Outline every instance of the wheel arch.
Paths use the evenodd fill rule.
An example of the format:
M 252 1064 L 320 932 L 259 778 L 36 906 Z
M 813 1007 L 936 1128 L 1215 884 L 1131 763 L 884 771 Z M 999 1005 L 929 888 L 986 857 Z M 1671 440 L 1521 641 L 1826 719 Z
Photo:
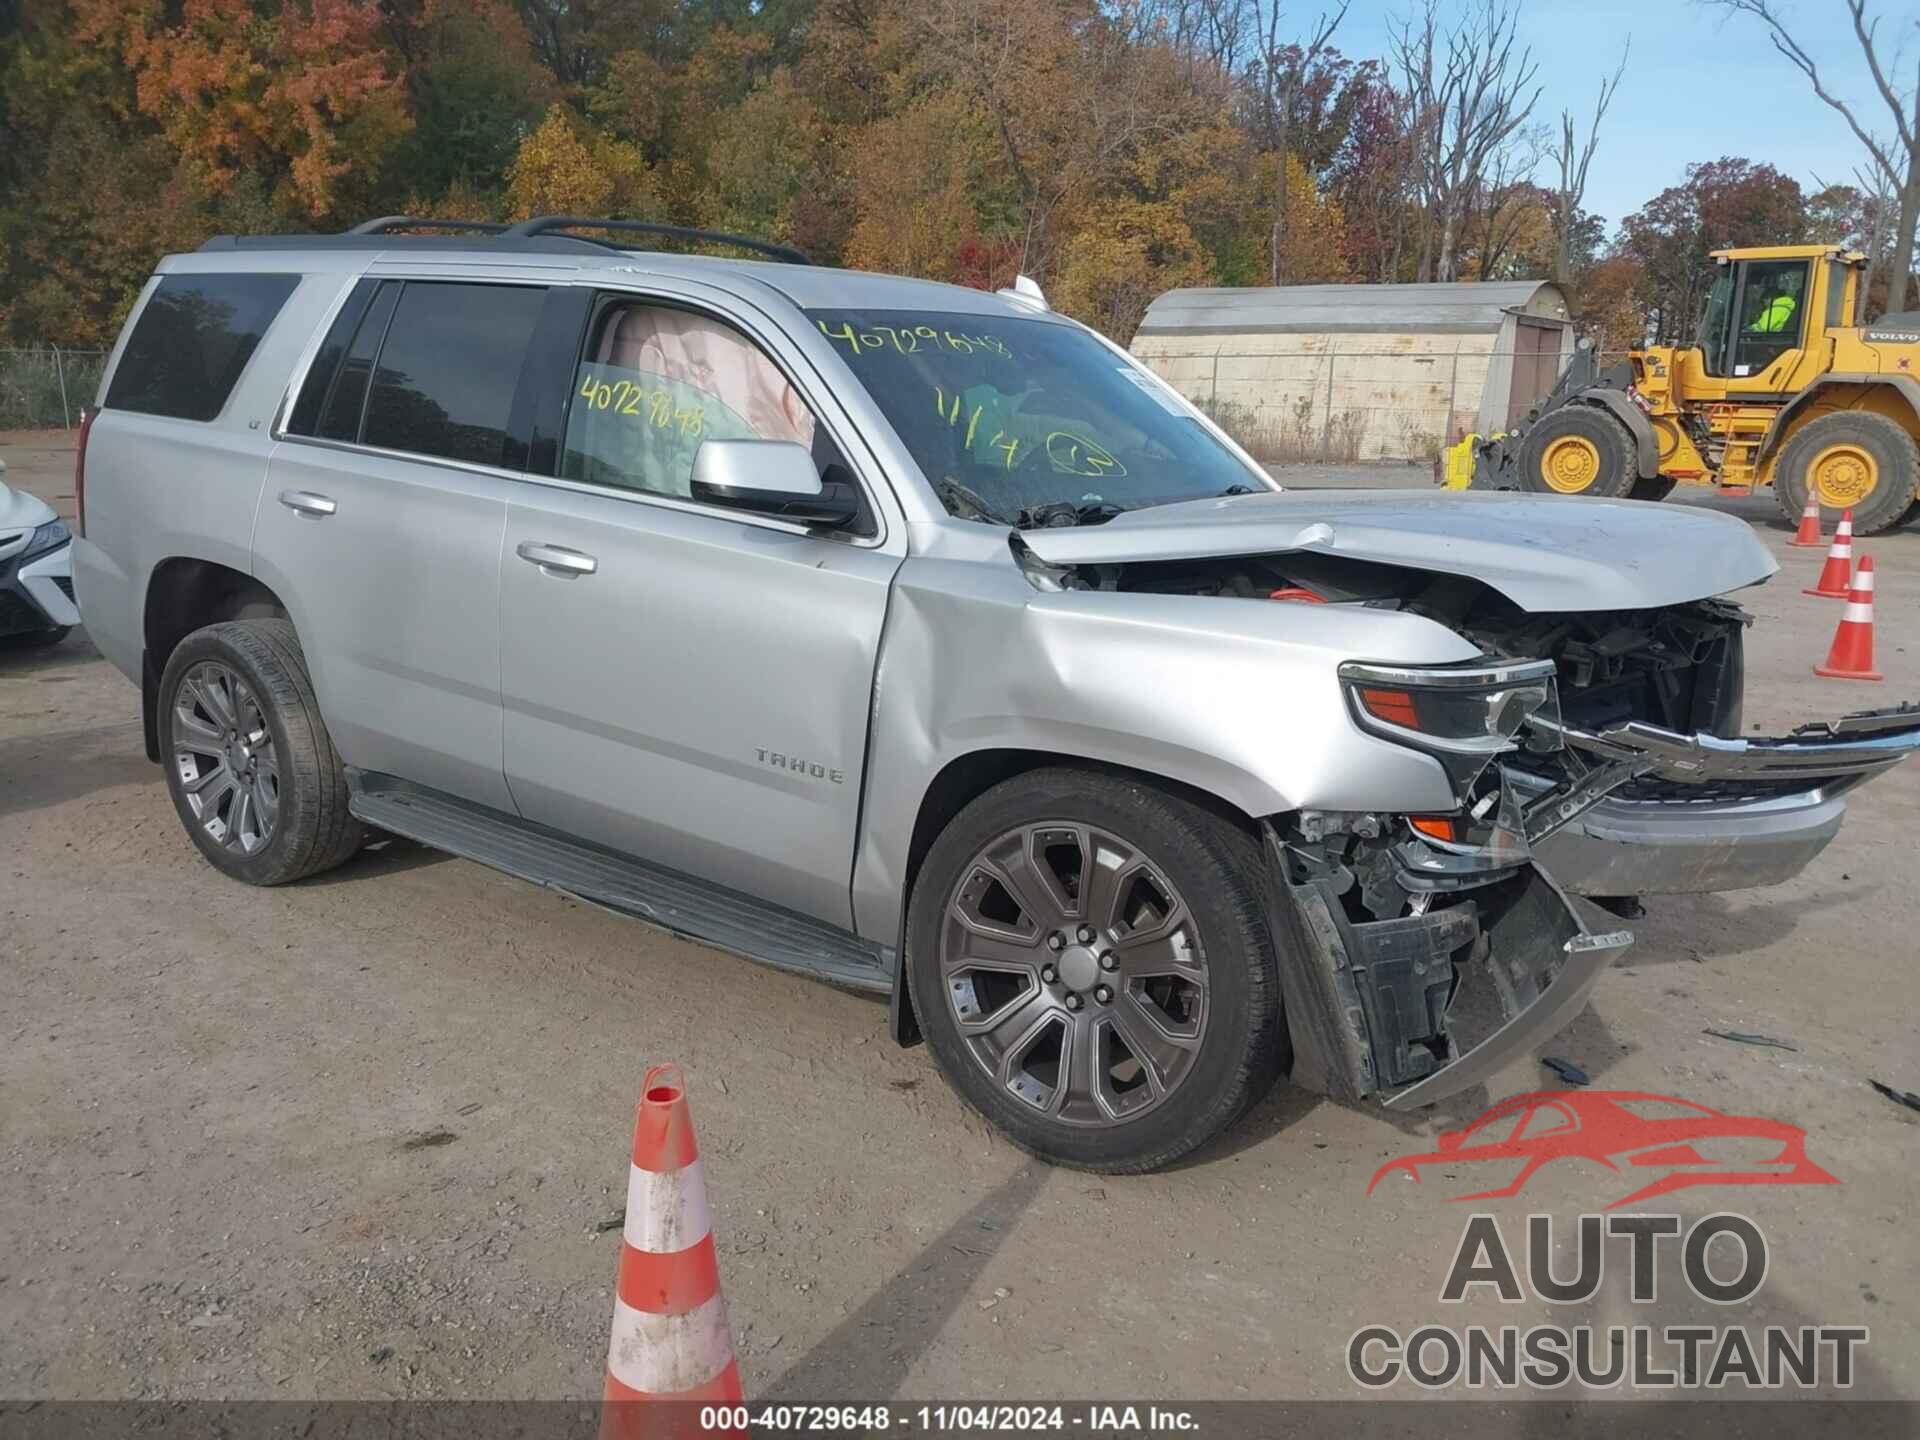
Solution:
M 1601 387 L 1582 392 L 1573 402 L 1606 409 L 1626 426 L 1634 441 L 1639 479 L 1651 479 L 1659 474 L 1660 465 L 1657 438 L 1648 417 L 1624 391 Z
M 1257 842 L 1260 834 L 1258 819 L 1228 798 L 1176 777 L 1077 753 L 1050 749 L 997 746 L 974 750 L 948 759 L 923 791 L 913 824 L 903 874 L 900 909 L 893 959 L 894 972 L 890 1001 L 890 1030 L 896 1042 L 904 1047 L 920 1042 L 921 1033 L 905 970 L 907 925 L 912 896 L 926 855 L 941 832 L 968 804 L 995 786 L 1026 773 L 1055 767 L 1077 768 L 1145 782 L 1207 810 L 1243 830 Z
M 1920 440 L 1920 378 L 1867 372 L 1853 373 L 1835 372 L 1817 379 L 1784 405 L 1773 420 L 1755 456 L 1756 464 L 1766 466 L 1765 479 L 1771 483 L 1772 462 L 1797 430 L 1822 414 L 1858 410 L 1888 416 Z
M 161 759 L 158 730 L 158 695 L 160 678 L 173 651 L 186 636 L 207 625 L 229 620 L 289 616 L 279 596 L 255 577 L 227 565 L 193 556 L 171 556 L 158 563 L 150 573 L 142 609 L 142 718 L 147 757 L 157 764 Z

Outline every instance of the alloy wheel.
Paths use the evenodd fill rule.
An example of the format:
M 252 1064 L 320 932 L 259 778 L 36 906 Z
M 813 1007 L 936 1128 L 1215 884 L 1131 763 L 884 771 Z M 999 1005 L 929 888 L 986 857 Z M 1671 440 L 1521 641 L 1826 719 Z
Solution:
M 940 971 L 946 1002 L 972 1059 L 1007 1093 L 1048 1117 L 1074 1126 L 1105 1127 L 1132 1120 L 1163 1103 L 1188 1077 L 1200 1052 L 1208 1019 L 1209 982 L 1200 936 L 1188 905 L 1162 872 L 1130 842 L 1108 830 L 1077 822 L 1044 820 L 1006 832 L 978 852 L 949 897 L 941 920 Z
M 173 761 L 188 809 L 204 833 L 217 845 L 251 855 L 259 852 L 271 841 L 280 803 L 279 771 L 270 728 L 261 703 L 247 682 L 232 668 L 216 661 L 201 661 L 184 675 L 174 697 L 171 730 Z

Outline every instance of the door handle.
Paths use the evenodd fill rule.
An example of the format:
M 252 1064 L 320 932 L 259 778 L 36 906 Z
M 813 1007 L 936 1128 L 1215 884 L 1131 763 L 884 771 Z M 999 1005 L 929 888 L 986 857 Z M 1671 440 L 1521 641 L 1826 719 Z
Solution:
M 539 567 L 544 573 L 557 578 L 568 578 L 595 573 L 597 569 L 597 558 L 569 548 L 525 540 L 516 546 L 516 554 L 522 559 Z
M 301 515 L 316 518 L 332 516 L 337 510 L 336 502 L 331 498 L 312 492 L 297 490 L 285 490 L 278 495 L 279 503 Z

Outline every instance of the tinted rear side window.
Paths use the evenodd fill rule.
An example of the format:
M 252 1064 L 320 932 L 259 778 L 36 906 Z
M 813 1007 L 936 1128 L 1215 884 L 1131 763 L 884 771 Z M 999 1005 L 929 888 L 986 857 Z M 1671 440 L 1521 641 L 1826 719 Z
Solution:
M 356 285 L 329 330 L 308 372 L 287 424 L 287 431 L 297 434 L 313 434 L 321 411 L 339 373 L 348 346 L 352 343 L 380 282 L 364 279 Z
M 509 420 L 523 362 L 546 296 L 544 288 L 432 282 L 407 282 L 381 348 L 368 402 L 363 437 L 367 445 L 489 465 L 502 465 Z
M 136 321 L 106 395 L 106 407 L 197 421 L 210 421 L 218 415 L 262 337 L 300 280 L 298 275 L 260 274 L 182 274 L 163 277 Z

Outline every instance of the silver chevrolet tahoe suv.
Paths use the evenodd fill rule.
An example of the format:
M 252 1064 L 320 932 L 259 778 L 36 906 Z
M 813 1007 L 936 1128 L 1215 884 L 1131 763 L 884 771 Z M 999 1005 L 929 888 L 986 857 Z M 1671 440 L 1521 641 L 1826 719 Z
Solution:
M 1629 936 L 1613 924 L 1649 893 L 1745 888 L 1791 877 L 1835 835 L 1847 789 L 1920 748 L 1920 709 L 1865 713 L 1775 738 L 1740 738 L 1743 611 L 1726 597 L 1776 569 L 1744 523 L 1694 509 L 1487 493 L 1285 493 L 1207 417 L 1100 335 L 1053 313 L 1029 280 L 999 294 L 811 266 L 789 251 L 750 261 L 633 249 L 644 226 L 553 217 L 507 227 L 376 220 L 344 236 L 222 238 L 160 264 L 124 328 L 81 439 L 82 530 L 73 563 L 84 620 L 103 654 L 141 686 L 146 738 L 190 838 L 213 865 L 247 884 L 285 884 L 341 864 L 376 833 L 405 835 L 759 961 L 889 996 L 896 1039 L 926 1039 L 947 1079 L 1015 1142 L 1054 1162 L 1116 1171 L 1159 1167 L 1219 1132 L 1280 1078 L 1334 1096 L 1411 1107 L 1483 1083 L 1566 1024 Z

